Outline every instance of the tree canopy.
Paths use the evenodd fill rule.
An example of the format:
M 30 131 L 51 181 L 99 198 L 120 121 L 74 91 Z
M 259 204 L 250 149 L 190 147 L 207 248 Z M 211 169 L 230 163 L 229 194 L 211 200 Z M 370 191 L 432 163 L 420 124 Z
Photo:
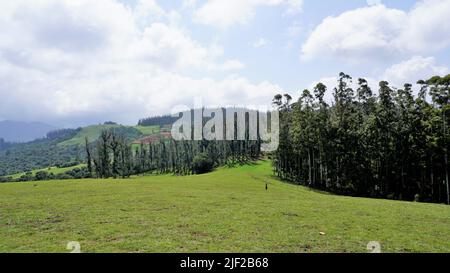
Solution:
M 283 95 L 275 95 L 274 103 L 280 110 L 281 125 L 280 146 L 277 152 L 273 154 L 275 172 L 280 178 L 300 184 L 341 194 L 407 200 L 418 200 L 432 202 L 450 203 L 448 173 L 449 168 L 448 161 L 450 113 L 450 75 L 417 81 L 421 88 L 418 95 L 414 97 L 411 84 L 406 84 L 400 89 L 393 88 L 387 81 L 380 82 L 377 97 L 364 79 L 358 79 L 358 87 L 355 91 L 351 87 L 352 77 L 344 73 L 340 73 L 332 105 L 328 105 L 323 98 L 327 87 L 321 83 L 317 84 L 312 92 L 304 89 L 296 103 L 282 102 Z

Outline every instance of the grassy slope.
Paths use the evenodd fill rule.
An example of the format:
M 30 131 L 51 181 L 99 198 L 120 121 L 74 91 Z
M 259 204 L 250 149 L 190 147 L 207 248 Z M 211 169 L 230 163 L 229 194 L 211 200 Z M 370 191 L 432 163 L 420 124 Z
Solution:
M 150 135 L 157 133 L 159 133 L 160 129 L 159 126 L 134 126 L 134 128 L 138 130 L 143 133 L 143 134 L 147 136 Z
M 120 125 L 94 125 L 88 126 L 83 128 L 76 136 L 66 141 L 60 143 L 57 145 L 62 146 L 79 145 L 83 146 L 85 143 L 85 138 L 88 137 L 89 141 L 93 141 L 97 140 L 103 130 L 120 127 Z M 141 126 L 133 126 L 133 128 L 137 129 L 145 135 L 150 135 L 159 132 L 159 126 L 151 126 L 147 127 Z
M 61 174 L 74 169 L 77 168 L 85 167 L 87 165 L 85 164 L 76 165 L 76 166 L 61 168 L 55 167 L 45 168 L 31 171 L 32 175 L 35 175 L 37 172 L 42 171 L 46 171 L 49 173 L 53 173 L 54 175 Z M 20 178 L 22 176 L 26 174 L 24 171 L 23 173 L 13 174 L 15 175 L 5 176 L 7 177 L 11 177 L 14 179 Z
M 380 241 L 384 252 L 450 252 L 450 206 L 333 196 L 312 191 L 305 188 L 283 183 L 272 178 L 269 163 L 265 162 L 255 166 L 247 166 L 235 169 L 223 169 L 207 175 L 182 177 L 166 176 L 138 177 L 126 180 L 105 180 L 59 181 L 35 183 L 16 183 L 0 184 L 0 252 L 67 252 L 65 248 L 68 241 L 79 241 L 84 252 L 295 252 L 365 252 L 368 241 Z M 269 190 L 265 191 L 265 182 L 269 182 Z
M 85 138 L 88 137 L 89 141 L 93 141 L 97 139 L 100 135 L 103 129 L 104 130 L 120 127 L 118 126 L 120 125 L 93 125 L 82 128 L 82 129 L 79 133 L 72 138 L 63 142 L 59 143 L 58 146 L 82 145 L 86 144 L 85 143 Z

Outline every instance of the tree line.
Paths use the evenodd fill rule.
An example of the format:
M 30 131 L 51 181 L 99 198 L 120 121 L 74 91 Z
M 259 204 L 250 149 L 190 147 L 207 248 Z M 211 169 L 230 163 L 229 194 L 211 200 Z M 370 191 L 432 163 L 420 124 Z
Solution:
M 260 141 L 250 140 L 220 141 L 209 141 L 205 140 L 195 141 L 190 140 L 176 141 L 172 140 L 155 142 L 149 144 L 131 145 L 125 138 L 118 134 L 113 130 L 105 130 L 101 134 L 99 139 L 93 147 L 89 144 L 89 140 L 86 139 L 87 168 L 89 173 L 94 177 L 101 178 L 107 178 L 111 177 L 118 178 L 126 178 L 132 175 L 147 173 L 184 175 L 205 173 L 210 171 L 216 167 L 227 165 L 244 164 L 250 161 L 258 159 L 261 154 Z
M 157 116 L 146 118 L 141 119 L 138 121 L 138 125 L 141 126 L 163 126 L 171 124 L 173 124 L 178 118 L 168 115 L 165 115 L 161 116 Z
M 418 95 L 414 96 L 411 84 L 406 84 L 400 89 L 392 88 L 386 80 L 379 83 L 378 95 L 375 95 L 365 79 L 358 79 L 357 89 L 351 87 L 352 77 L 341 72 L 333 93 L 334 99 L 330 106 L 324 97 L 328 87 L 321 83 L 317 84 L 312 90 L 303 90 L 298 101 L 293 103 L 289 94 L 275 96 L 273 103 L 280 111 L 280 147 L 273 155 L 275 173 L 282 179 L 315 188 L 346 195 L 443 203 L 450 203 L 448 152 L 449 146 L 450 104 L 450 75 L 419 81 L 420 89 Z

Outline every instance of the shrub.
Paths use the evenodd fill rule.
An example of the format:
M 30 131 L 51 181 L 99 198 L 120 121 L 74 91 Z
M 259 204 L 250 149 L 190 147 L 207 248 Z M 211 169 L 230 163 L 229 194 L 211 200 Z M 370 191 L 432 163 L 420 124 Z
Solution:
M 79 162 L 75 161 L 71 162 L 69 162 L 56 164 L 56 167 L 61 168 L 67 168 L 76 166 L 80 164 Z
M 0 183 L 11 182 L 15 181 L 14 180 L 13 178 L 9 177 L 0 177 Z
M 49 178 L 49 173 L 46 171 L 41 171 L 37 172 L 35 176 L 35 180 L 40 181 L 44 180 L 48 180 Z
M 207 153 L 201 153 L 194 157 L 193 164 L 193 173 L 196 174 L 202 174 L 207 173 L 212 171 L 214 167 L 214 162 L 212 161 Z
M 63 174 L 57 174 L 55 177 L 55 179 L 60 180 L 64 180 L 73 179 L 73 177 L 65 173 L 61 173 Z
M 34 176 L 30 173 L 32 172 L 27 172 L 26 174 L 21 176 L 17 181 L 21 182 L 25 182 L 32 181 L 34 180 Z
M 91 175 L 86 167 L 81 167 L 83 168 L 76 168 L 72 170 L 68 171 L 64 173 L 67 176 L 69 176 L 73 178 L 73 179 L 77 179 L 90 178 L 91 176 Z

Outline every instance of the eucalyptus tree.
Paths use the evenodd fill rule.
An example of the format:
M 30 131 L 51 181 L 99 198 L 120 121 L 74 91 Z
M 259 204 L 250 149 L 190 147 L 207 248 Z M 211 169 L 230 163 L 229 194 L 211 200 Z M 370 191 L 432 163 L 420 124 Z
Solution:
M 427 80 L 418 81 L 421 87 L 417 96 L 413 96 L 413 86 L 407 83 L 400 89 L 393 88 L 387 81 L 380 81 L 378 95 L 375 96 L 366 79 L 358 79 L 356 92 L 351 86 L 352 76 L 340 72 L 334 94 L 334 101 L 330 107 L 324 99 L 328 87 L 320 83 L 315 86 L 312 93 L 308 89 L 299 94 L 299 101 L 292 103 L 281 95 L 274 96 L 274 104 L 280 109 L 280 148 L 272 154 L 275 172 L 280 178 L 304 185 L 343 194 L 409 200 L 450 203 L 448 152 L 449 147 L 450 107 L 450 75 L 445 77 L 433 77 Z M 428 94 L 431 100 L 427 99 Z

